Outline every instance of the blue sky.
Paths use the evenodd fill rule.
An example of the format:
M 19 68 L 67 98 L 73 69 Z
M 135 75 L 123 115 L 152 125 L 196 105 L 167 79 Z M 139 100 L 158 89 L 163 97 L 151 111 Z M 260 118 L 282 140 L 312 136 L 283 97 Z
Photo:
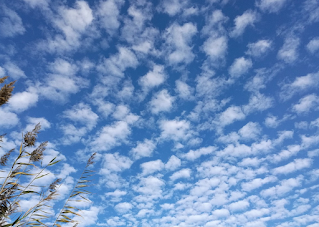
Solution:
M 82 210 L 81 226 L 140 226 L 144 227 L 229 226 L 271 226 L 286 227 L 303 226 L 314 227 L 319 226 L 318 162 L 319 150 L 318 86 L 319 82 L 318 52 L 319 48 L 319 0 L 294 1 L 290 0 L 208 0 L 196 1 L 184 0 L 136 1 L 120 0 L 58 0 L 5 0 L 0 3 L 0 76 L 8 75 L 11 80 L 17 80 L 13 96 L 8 104 L 0 109 L 0 134 L 8 132 L 0 151 L 0 155 L 21 143 L 21 133 L 31 129 L 39 122 L 43 125 L 39 141 L 50 141 L 43 163 L 58 155 L 63 160 L 58 169 L 50 169 L 51 174 L 42 180 L 43 185 L 59 177 L 64 181 L 58 192 L 64 198 L 69 194 L 87 159 L 94 152 L 98 153 L 95 166 L 94 195 L 90 197 L 92 203 L 79 204 Z M 21 210 L 36 202 L 37 197 L 24 197 Z M 59 201 L 53 204 L 52 212 L 56 212 L 60 205 Z

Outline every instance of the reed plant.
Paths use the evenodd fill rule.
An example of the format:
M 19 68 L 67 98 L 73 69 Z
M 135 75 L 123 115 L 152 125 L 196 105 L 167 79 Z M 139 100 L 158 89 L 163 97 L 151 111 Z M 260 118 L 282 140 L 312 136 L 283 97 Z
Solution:
M 60 199 L 57 190 L 62 183 L 62 179 L 57 178 L 50 185 L 40 185 L 36 182 L 50 174 L 47 170 L 51 168 L 56 168 L 56 164 L 60 162 L 57 156 L 47 163 L 43 163 L 44 152 L 48 142 L 43 142 L 36 146 L 37 137 L 41 128 L 41 124 L 37 124 L 34 129 L 28 132 L 23 135 L 21 145 L 16 153 L 14 148 L 6 152 L 0 159 L 0 165 L 4 168 L 0 170 L 4 176 L 0 185 L 0 227 L 19 226 L 55 226 L 60 227 L 65 224 L 76 226 L 80 223 L 73 218 L 81 215 L 81 210 L 74 206 L 74 201 L 80 202 L 85 201 L 89 201 L 86 196 L 91 193 L 86 189 L 89 185 L 93 171 L 89 169 L 93 162 L 96 153 L 92 154 L 87 163 L 80 177 L 75 184 L 71 192 L 64 202 L 64 204 L 55 215 L 47 211 L 53 208 L 54 203 Z M 0 107 L 8 102 L 12 94 L 15 81 L 3 86 L 0 91 Z M 36 204 L 31 206 L 27 209 L 22 210 L 19 202 L 29 196 L 34 196 L 38 198 Z M 12 155 L 17 156 L 12 158 L 13 160 L 11 167 L 7 164 Z M 0 78 L 0 83 L 4 83 L 7 77 Z M 3 142 L 4 135 L 0 135 L 0 142 Z

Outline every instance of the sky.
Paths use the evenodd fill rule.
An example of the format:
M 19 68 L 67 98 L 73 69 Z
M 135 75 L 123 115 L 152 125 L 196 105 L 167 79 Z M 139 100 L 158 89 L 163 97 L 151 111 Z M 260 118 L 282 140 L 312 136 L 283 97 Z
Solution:
M 0 147 L 0 155 L 21 144 L 21 133 L 30 130 L 40 121 L 42 128 L 38 142 L 49 141 L 43 164 L 57 156 L 63 160 L 59 165 L 46 171 L 51 174 L 40 180 L 43 185 L 62 177 L 62 184 L 58 189 L 61 199 L 52 204 L 55 214 L 70 192 L 91 154 L 97 152 L 91 202 L 78 204 L 82 210 L 81 226 L 202 227 L 270 226 L 285 227 L 319 227 L 319 159 L 319 100 L 319 58 L 319 0 L 202 0 L 198 1 L 184 0 L 56 0 L 3 0 L 0 4 L 0 76 L 9 76 L 8 81 L 16 80 L 15 92 L 9 102 L 0 108 L 0 134 L 8 133 Z M 21 202 L 21 210 L 37 202 L 37 196 L 25 196 Z

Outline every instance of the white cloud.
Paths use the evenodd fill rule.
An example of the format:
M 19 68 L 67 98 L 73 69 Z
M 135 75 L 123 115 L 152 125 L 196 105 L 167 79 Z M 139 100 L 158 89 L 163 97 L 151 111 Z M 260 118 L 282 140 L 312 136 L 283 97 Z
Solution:
M 166 184 L 162 180 L 156 177 L 152 176 L 148 176 L 147 178 L 142 178 L 139 184 L 134 186 L 133 185 L 133 190 L 142 194 L 140 195 L 147 201 L 155 199 L 162 197 L 162 187 Z
M 22 0 L 26 3 L 31 7 L 33 8 L 38 7 L 43 8 L 47 8 L 49 3 L 49 0 Z
M 93 150 L 96 151 L 106 151 L 116 146 L 117 146 L 126 141 L 127 137 L 130 135 L 131 131 L 130 127 L 129 127 L 128 123 L 127 123 L 123 121 L 119 121 L 109 125 L 105 126 L 99 131 L 90 144 Z
M 26 76 L 23 70 L 22 70 L 15 64 L 11 62 L 7 62 L 4 66 L 4 67 L 6 70 L 8 75 L 14 79 L 25 78 L 26 78 Z
M 252 93 L 250 97 L 249 102 L 247 105 L 245 105 L 242 107 L 245 114 L 250 114 L 254 112 L 261 111 L 268 109 L 273 106 L 274 103 L 272 98 L 270 97 L 268 97 L 260 93 Z
M 279 197 L 284 195 L 291 191 L 296 187 L 297 187 L 301 186 L 303 178 L 301 177 L 297 177 L 295 178 L 291 178 L 284 180 L 281 181 L 280 185 L 276 185 L 276 186 L 260 191 L 262 192 L 260 193 L 262 197 Z
M 270 157 L 270 161 L 275 162 L 279 162 L 286 159 L 290 158 L 292 156 L 296 155 L 301 149 L 302 148 L 298 145 L 291 145 L 286 148 L 288 149 L 283 149 L 282 151 L 277 154 L 274 155 Z
M 196 26 L 192 23 L 186 23 L 181 26 L 175 23 L 169 27 L 166 31 L 165 35 L 166 39 L 167 53 L 168 51 L 167 58 L 167 59 L 170 65 L 187 64 L 193 61 L 195 55 L 193 54 L 191 45 L 192 37 L 197 33 L 197 29 Z
M 145 157 L 151 157 L 153 153 L 156 146 L 154 142 L 150 140 L 146 139 L 142 142 L 138 142 L 136 147 L 131 150 L 130 153 L 132 157 L 136 160 Z
M 64 145 L 68 145 L 79 142 L 88 132 L 88 129 L 85 127 L 75 127 L 74 125 L 70 124 L 64 124 L 59 128 L 62 130 L 63 134 L 62 142 Z
M 165 165 L 165 168 L 170 171 L 171 171 L 175 170 L 181 166 L 181 160 L 174 155 L 172 155 Z
M 288 174 L 305 168 L 309 168 L 310 167 L 312 163 L 312 159 L 307 158 L 305 159 L 295 159 L 294 161 L 287 164 L 283 166 L 278 167 L 273 169 L 273 173 L 276 174 Z
M 261 10 L 266 12 L 275 13 L 279 12 L 282 7 L 283 7 L 287 0 L 259 0 L 256 4 Z
M 185 178 L 190 178 L 191 174 L 191 170 L 189 169 L 184 169 L 180 170 L 174 173 L 170 176 L 170 180 L 175 181 L 178 179 Z
M 104 74 L 109 74 L 113 76 L 122 78 L 124 75 L 124 71 L 128 68 L 134 68 L 139 64 L 135 55 L 132 51 L 125 47 L 119 47 L 118 49 L 118 53 L 109 57 L 109 58 L 105 59 L 104 63 L 98 66 L 98 70 Z
M 259 15 L 255 12 L 250 10 L 246 10 L 242 15 L 238 16 L 234 19 L 235 26 L 230 33 L 230 36 L 235 38 L 242 35 L 247 27 L 249 26 L 253 26 L 258 20 Z
M 142 89 L 147 91 L 147 90 L 151 89 L 160 85 L 164 82 L 167 77 L 167 76 L 164 71 L 164 66 L 160 65 L 154 65 L 153 68 L 153 70 L 148 72 L 146 75 L 142 76 L 139 80 L 139 84 L 141 85 Z
M 279 124 L 279 122 L 276 116 L 270 116 L 266 118 L 264 124 L 267 126 L 265 127 L 272 128 L 276 128 Z
M 242 107 L 236 106 L 230 106 L 232 107 L 228 107 L 224 112 L 223 111 L 219 117 L 219 123 L 223 126 L 229 125 L 238 120 L 243 120 L 246 116 L 243 112 L 241 108 Z
M 307 113 L 311 110 L 315 108 L 316 109 L 318 109 L 318 96 L 317 96 L 314 94 L 310 94 L 300 99 L 298 103 L 292 106 L 292 110 L 298 114 L 303 114 Z
M 187 153 L 182 156 L 188 160 L 194 161 L 195 160 L 201 157 L 201 156 L 210 154 L 217 149 L 216 147 L 212 146 L 207 146 L 209 147 L 205 147 L 195 150 L 191 150 Z
M 11 9 L 7 8 L 3 3 L 0 9 L 0 11 L 2 16 L 2 20 L 0 22 L 0 36 L 5 37 L 13 37 L 17 35 L 21 35 L 25 33 L 25 29 L 23 25 L 22 20 L 16 12 Z
M 130 203 L 124 202 L 122 203 L 120 203 L 115 206 L 115 210 L 120 213 L 122 214 L 126 213 L 132 209 L 133 207 L 134 206 Z
M 255 157 L 256 158 L 245 158 L 237 165 L 242 166 L 248 167 L 249 166 L 258 167 L 262 161 L 262 160 Z
M 166 89 L 165 89 L 155 94 L 150 102 L 150 106 L 151 110 L 152 113 L 157 114 L 161 112 L 169 112 L 173 106 L 173 103 L 175 99 L 172 95 L 171 97 L 170 95 Z
M 283 85 L 280 94 L 280 98 L 283 100 L 287 100 L 294 96 L 295 94 L 307 91 L 312 88 L 316 88 L 319 83 L 319 72 L 315 73 L 310 73 L 305 76 L 296 77 L 294 81 L 291 83 L 290 83 Z
M 265 56 L 266 53 L 271 49 L 272 45 L 272 41 L 264 39 L 262 40 L 260 40 L 254 43 L 251 43 L 247 45 L 248 49 L 246 53 L 246 54 L 250 55 L 254 57 L 258 57 Z
M 37 82 L 36 86 L 41 96 L 51 100 L 60 102 L 64 102 L 68 99 L 69 95 L 74 94 L 80 91 L 80 89 L 87 87 L 90 82 L 86 79 L 75 75 L 77 71 L 77 66 L 70 62 L 64 59 L 56 58 L 53 62 L 49 64 L 48 68 L 51 73 L 49 73 L 47 78 L 45 78 L 44 82 Z
M 63 116 L 74 122 L 80 122 L 80 123 L 85 125 L 91 130 L 96 124 L 98 119 L 98 115 L 94 113 L 89 105 L 84 103 L 80 103 L 76 105 L 75 105 L 70 109 L 66 110 L 63 112 Z
M 248 72 L 248 71 L 252 66 L 252 61 L 249 59 L 243 58 L 245 57 L 242 57 L 235 59 L 232 65 L 230 66 L 229 71 L 230 76 L 234 78 L 237 78 L 244 74 Z
M 83 35 L 91 24 L 94 18 L 92 10 L 87 2 L 79 0 L 75 2 L 75 8 L 69 8 L 64 6 L 60 6 L 58 10 L 58 14 L 50 18 L 54 26 L 60 30 L 63 35 L 57 33 L 54 37 L 49 37 L 47 40 L 43 41 L 38 44 L 38 48 L 41 50 L 46 51 L 53 53 L 61 53 L 79 48 L 78 47 L 82 45 L 81 40 Z
M 27 120 L 28 124 L 25 129 L 25 131 L 30 131 L 34 128 L 36 124 L 40 123 L 41 125 L 41 130 L 44 130 L 50 128 L 51 126 L 50 122 L 46 119 L 44 118 L 40 118 L 28 117 Z
M 186 100 L 189 100 L 193 98 L 192 96 L 193 90 L 188 84 L 183 81 L 179 80 L 176 80 L 175 85 L 176 83 L 176 92 L 177 92 L 179 97 Z
M 147 175 L 152 174 L 156 172 L 161 171 L 164 167 L 164 163 L 160 160 L 154 160 L 156 161 L 151 161 L 143 163 L 140 165 L 142 169 L 142 175 Z
M 120 19 L 121 21 L 120 12 L 121 8 L 124 2 L 123 0 L 109 0 L 105 1 L 101 1 L 98 7 L 97 13 L 100 25 L 102 27 L 111 35 L 112 35 L 116 32 L 120 25 Z
M 0 109 L 0 117 L 1 115 L 0 122 L 0 127 L 9 128 L 14 126 L 18 124 L 19 120 L 18 116 L 16 114 L 9 111 L 8 110 Z
M 128 106 L 122 105 L 121 104 L 117 106 L 116 107 L 112 115 L 112 117 L 116 119 L 117 120 L 124 120 L 124 119 L 130 112 L 130 110 Z
M 245 182 L 241 184 L 242 189 L 245 191 L 251 191 L 258 188 L 262 187 L 265 184 L 277 181 L 278 179 L 276 177 L 272 176 L 268 176 L 263 179 L 261 178 L 256 178 L 248 182 Z
M 38 95 L 33 88 L 29 88 L 29 90 L 27 91 L 16 93 L 10 98 L 8 104 L 7 108 L 11 111 L 20 113 L 36 105 L 38 101 Z
M 319 37 L 316 37 L 311 40 L 309 42 L 306 47 L 309 52 L 313 54 L 317 52 L 318 49 L 319 51 Z
M 281 49 L 278 51 L 277 58 L 287 63 L 292 63 L 298 59 L 298 49 L 300 42 L 299 38 L 291 37 L 287 37 L 284 41 L 284 43 Z
M 159 126 L 161 130 L 161 138 L 166 139 L 170 139 L 175 141 L 184 140 L 185 140 L 192 136 L 193 133 L 192 132 L 190 129 L 190 124 L 188 121 L 182 120 L 181 121 L 177 120 L 164 120 L 160 122 L 160 126 Z
M 227 217 L 231 214 L 230 213 L 228 209 L 217 209 L 213 211 L 212 214 L 214 216 L 219 217 L 217 218 L 223 217 Z
M 170 16 L 174 16 L 184 10 L 184 9 L 188 2 L 187 0 L 163 0 L 158 8 L 162 11 L 166 13 Z
M 242 211 L 247 209 L 250 205 L 250 203 L 246 200 L 242 200 L 237 202 L 232 203 L 229 205 L 229 209 L 234 212 L 238 211 Z
M 239 134 L 243 140 L 257 139 L 261 132 L 261 128 L 259 124 L 254 122 L 249 122 L 239 130 Z
M 227 52 L 228 46 L 228 40 L 226 36 L 222 36 L 218 37 L 211 37 L 207 39 L 204 43 L 202 47 L 204 51 L 209 57 L 209 58 L 212 62 L 216 64 L 222 62 L 224 59 Z

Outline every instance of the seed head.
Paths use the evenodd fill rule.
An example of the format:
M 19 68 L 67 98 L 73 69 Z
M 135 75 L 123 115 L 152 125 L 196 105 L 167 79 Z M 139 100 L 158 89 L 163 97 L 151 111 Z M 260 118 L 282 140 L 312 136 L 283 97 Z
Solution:
M 35 145 L 37 135 L 39 132 L 41 128 L 41 126 L 39 122 L 31 132 L 27 132 L 24 137 L 24 142 L 22 143 L 26 146 L 24 147 L 30 147 Z
M 48 143 L 48 141 L 42 143 L 31 153 L 30 160 L 30 161 L 35 162 L 43 159 L 43 151 L 45 150 Z
M 14 88 L 15 81 L 14 81 L 7 84 L 6 84 L 1 88 L 0 93 L 0 106 L 1 106 L 8 102 L 11 96 L 12 96 L 12 92 Z M 5 77 L 0 78 L 0 83 L 2 83 L 8 78 L 7 76 Z

